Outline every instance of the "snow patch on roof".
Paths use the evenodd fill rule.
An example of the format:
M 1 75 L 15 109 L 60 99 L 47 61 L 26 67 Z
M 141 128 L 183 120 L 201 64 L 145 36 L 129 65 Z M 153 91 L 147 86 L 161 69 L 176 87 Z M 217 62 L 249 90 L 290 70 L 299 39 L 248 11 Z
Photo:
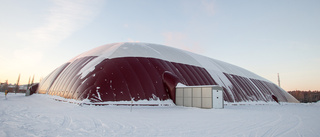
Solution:
M 101 46 L 98 47 L 83 53 L 68 61 L 71 62 L 79 58 L 90 56 L 98 56 L 106 58 L 109 58 L 114 52 L 116 50 L 124 43 L 112 43 L 114 44 L 109 44 Z
M 83 79 L 85 77 L 91 72 L 95 69 L 95 66 L 102 62 L 102 61 L 106 59 L 106 58 L 102 56 L 99 56 L 95 58 L 88 63 L 79 71 L 78 75 L 80 75 L 80 78 Z
M 201 67 L 206 69 L 210 74 L 216 80 L 215 76 L 219 76 L 219 78 L 226 79 L 222 72 L 230 74 L 235 74 L 241 76 L 257 79 L 265 81 L 269 81 L 268 80 L 257 75 L 247 70 L 237 66 L 221 61 L 214 59 L 209 58 L 201 55 L 167 46 L 154 44 L 142 43 L 133 43 L 127 42 L 125 43 L 116 43 L 104 45 L 91 50 L 80 55 L 69 61 L 72 61 L 78 58 L 89 56 L 96 56 L 98 57 L 89 62 L 86 66 L 82 68 L 79 74 L 82 78 L 94 70 L 95 66 L 101 62 L 105 59 L 119 58 L 126 57 L 140 57 L 155 58 L 173 62 L 191 65 Z

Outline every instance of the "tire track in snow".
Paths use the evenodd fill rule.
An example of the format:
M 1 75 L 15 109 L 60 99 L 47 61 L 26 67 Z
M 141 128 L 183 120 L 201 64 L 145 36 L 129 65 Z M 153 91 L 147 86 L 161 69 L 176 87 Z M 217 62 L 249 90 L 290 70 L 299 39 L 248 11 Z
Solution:
M 276 133 L 277 127 L 275 126 L 282 122 L 281 119 L 282 119 L 282 115 L 275 113 L 266 114 L 258 112 L 259 113 L 252 113 L 253 117 L 252 118 L 248 117 L 247 119 L 240 118 L 245 116 L 240 116 L 232 117 L 235 119 L 231 120 L 227 120 L 227 123 L 233 123 L 233 125 L 222 128 L 220 127 L 221 130 L 220 133 L 225 136 L 272 136 Z M 222 122 L 221 126 L 225 125 Z M 259 117 L 255 116 L 259 114 Z M 231 130 L 234 132 L 229 132 Z M 233 134 L 236 133 L 238 134 Z
M 98 134 L 96 135 L 113 136 L 126 136 L 133 135 L 138 131 L 136 130 L 141 129 L 143 130 L 150 127 L 143 125 L 146 123 L 144 122 L 139 122 L 130 120 L 126 121 L 122 120 L 123 119 L 107 120 L 107 121 L 104 119 L 99 120 L 92 118 L 92 123 L 98 128 L 96 129 Z
M 55 115 L 51 116 L 39 116 L 38 119 L 39 122 L 45 124 L 47 124 L 47 127 L 45 127 L 41 130 L 40 134 L 42 135 L 53 136 L 61 136 L 63 134 L 67 134 L 68 136 L 71 130 L 70 128 L 69 128 L 72 122 L 72 118 L 71 117 L 67 115 L 63 115 L 63 117 L 58 116 Z
M 99 136 L 106 136 L 106 131 L 102 124 L 101 120 L 95 119 L 93 117 L 92 122 L 94 125 L 95 129 L 94 129 L 96 134 Z
M 131 135 L 135 133 L 137 128 L 137 127 L 134 125 L 138 123 L 133 123 L 132 125 L 132 122 L 128 121 L 116 121 L 116 124 L 118 128 L 119 129 L 115 130 L 115 133 L 123 135 Z
M 294 118 L 298 120 L 289 120 L 292 121 L 297 121 L 294 123 L 290 124 L 290 126 L 286 126 L 284 130 L 283 129 L 279 131 L 283 131 L 276 135 L 277 136 L 283 136 L 288 133 L 298 131 L 297 128 L 298 130 L 298 126 L 299 128 L 302 122 L 301 118 L 300 117 L 296 115 L 291 115 L 294 117 L 289 117 L 290 119 Z M 279 129 L 278 127 L 277 129 Z
M 282 115 L 278 114 L 277 113 L 277 118 L 276 120 L 263 122 L 262 124 L 260 123 L 262 125 L 264 126 L 256 127 L 256 129 L 269 129 L 264 132 L 261 133 L 264 133 L 260 136 L 265 137 L 274 136 L 274 134 L 275 134 L 277 130 L 277 126 L 275 125 L 278 125 L 282 120 Z
M 69 128 L 72 121 L 71 117 L 69 116 L 64 116 L 63 123 L 62 121 L 61 128 L 64 129 L 68 129 Z

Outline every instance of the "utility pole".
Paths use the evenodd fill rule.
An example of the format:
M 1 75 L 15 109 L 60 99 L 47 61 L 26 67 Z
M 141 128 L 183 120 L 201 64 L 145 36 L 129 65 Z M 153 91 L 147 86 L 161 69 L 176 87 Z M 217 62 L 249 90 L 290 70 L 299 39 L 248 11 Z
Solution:
M 33 74 L 32 82 L 31 83 L 31 87 L 33 85 L 34 81 L 35 74 L 34 76 Z
M 280 77 L 278 72 L 278 86 L 281 87 L 280 84 Z
M 31 76 L 29 76 L 29 82 L 28 80 L 27 91 L 29 89 Z
M 19 92 L 19 85 L 20 77 L 20 73 L 18 77 L 18 78 L 15 89 L 15 93 Z
M 7 79 L 4 87 L 4 91 L 6 90 L 10 90 L 8 88 L 8 81 Z

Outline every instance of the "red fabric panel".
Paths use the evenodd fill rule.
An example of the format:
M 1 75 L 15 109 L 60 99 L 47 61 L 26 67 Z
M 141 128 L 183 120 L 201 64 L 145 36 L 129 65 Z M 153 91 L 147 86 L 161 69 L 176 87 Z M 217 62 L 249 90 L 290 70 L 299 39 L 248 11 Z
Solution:
M 142 74 L 136 73 L 132 68 L 137 66 L 132 66 L 127 62 L 132 61 L 131 58 L 116 58 L 114 62 L 122 74 L 123 74 L 125 82 L 128 86 L 128 88 L 132 98 L 134 98 L 134 100 L 138 100 L 145 99 L 144 91 L 142 87 L 140 82 L 144 82 L 143 81 L 139 81 L 139 79 L 137 75 L 143 75 L 143 72 Z M 115 75 L 117 75 L 116 73 Z
M 224 73 L 224 74 L 232 84 L 232 85 L 233 86 L 228 88 L 231 89 L 232 93 L 233 93 L 235 102 L 239 102 L 242 101 L 247 100 L 246 95 L 244 95 L 243 90 L 238 84 L 232 77 L 232 76 L 226 73 Z
M 200 73 L 197 72 L 194 68 L 194 66 L 190 66 L 188 67 L 190 72 L 194 77 L 198 83 L 196 84 L 199 85 L 205 85 L 205 81 L 204 83 L 205 79 L 204 81 L 205 77 L 203 78 L 202 79 Z
M 139 59 L 137 58 L 130 58 L 127 60 L 133 71 L 133 73 L 137 74 L 138 82 L 139 82 L 142 89 L 138 94 L 140 94 L 140 97 L 145 99 L 146 98 L 150 98 L 153 96 L 151 95 L 156 95 L 154 86 L 151 85 L 153 85 L 152 80 L 148 72 L 147 71 L 141 63 Z M 144 92 L 146 91 L 151 91 L 149 92 Z M 136 98 L 137 100 L 141 98 Z M 155 72 L 150 72 L 153 73 Z M 136 79 L 135 81 L 137 81 Z
M 150 62 L 150 59 L 146 58 L 139 58 L 139 60 L 142 65 L 148 74 L 148 76 L 149 76 L 151 80 L 150 83 L 151 81 L 150 87 L 151 85 L 154 90 L 153 92 L 155 96 L 159 97 L 163 96 L 163 92 L 160 92 L 165 90 L 165 88 L 163 86 L 163 85 L 157 83 L 161 83 L 162 81 L 161 75 L 157 70 L 154 65 Z
M 192 78 L 191 79 L 191 75 L 190 77 L 187 72 L 186 72 L 184 68 L 183 70 L 183 64 L 174 63 L 174 67 L 175 65 L 176 67 L 185 79 L 186 81 L 186 85 L 191 86 L 191 85 L 195 85 Z
M 174 65 L 176 63 L 169 62 L 167 63 L 169 67 L 170 67 L 172 71 L 170 71 L 174 73 L 172 74 L 175 74 L 179 79 L 179 80 L 181 83 L 186 85 L 187 82 L 186 82 L 185 78 L 180 72 Z

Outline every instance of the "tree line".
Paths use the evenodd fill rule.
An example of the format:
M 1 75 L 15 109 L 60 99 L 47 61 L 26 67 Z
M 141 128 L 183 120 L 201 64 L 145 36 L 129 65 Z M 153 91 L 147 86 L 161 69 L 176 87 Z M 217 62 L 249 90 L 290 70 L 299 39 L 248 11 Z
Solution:
M 294 97 L 299 101 L 302 103 L 305 103 L 316 102 L 320 100 L 320 91 L 303 91 L 298 90 L 294 91 L 288 91 L 288 93 L 292 95 Z

